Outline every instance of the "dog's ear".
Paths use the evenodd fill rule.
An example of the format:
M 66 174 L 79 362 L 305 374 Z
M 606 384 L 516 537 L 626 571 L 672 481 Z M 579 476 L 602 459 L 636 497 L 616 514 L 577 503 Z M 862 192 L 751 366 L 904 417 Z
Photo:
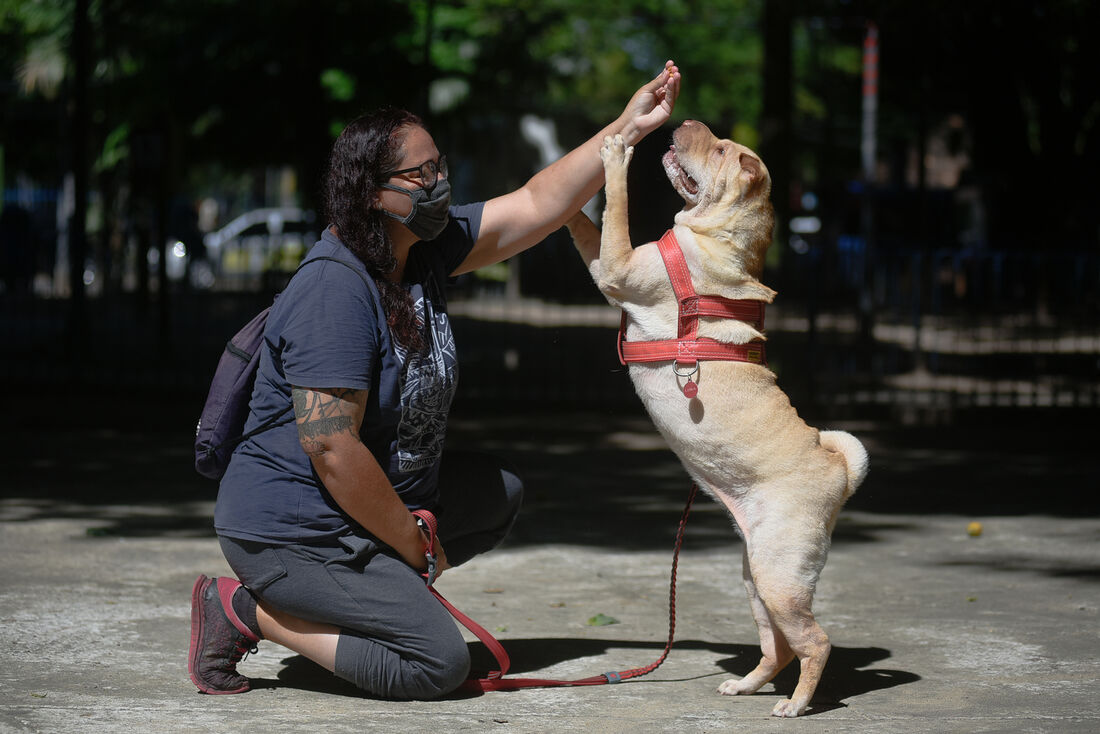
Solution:
M 750 190 L 759 183 L 763 175 L 762 164 L 760 160 L 754 156 L 746 153 L 741 153 L 739 157 L 739 161 L 741 169 L 739 176 L 746 185 L 746 190 Z

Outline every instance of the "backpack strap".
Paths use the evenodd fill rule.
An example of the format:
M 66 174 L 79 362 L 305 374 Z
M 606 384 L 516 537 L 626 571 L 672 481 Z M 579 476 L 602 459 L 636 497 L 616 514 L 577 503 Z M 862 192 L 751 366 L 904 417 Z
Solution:
M 293 403 L 285 408 L 285 409 L 252 430 L 225 444 L 226 447 L 233 447 L 259 434 L 286 424 L 295 419 L 293 415 L 286 415 L 293 410 Z M 338 258 L 327 256 L 318 256 L 300 263 L 291 276 L 291 279 L 307 265 L 321 260 L 336 262 L 353 271 L 363 280 L 365 286 L 370 289 L 367 276 L 347 262 Z
M 368 276 L 361 272 L 346 261 L 330 256 L 317 256 L 301 263 L 290 278 L 292 278 L 307 265 L 319 261 L 330 261 L 338 263 L 351 270 L 357 274 L 362 279 L 369 290 L 369 285 L 367 279 Z

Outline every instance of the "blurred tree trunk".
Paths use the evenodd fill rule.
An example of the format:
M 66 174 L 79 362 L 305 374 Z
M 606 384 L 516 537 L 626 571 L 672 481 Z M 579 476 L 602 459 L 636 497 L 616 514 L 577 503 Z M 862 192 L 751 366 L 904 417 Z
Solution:
M 73 63 L 72 102 L 70 122 L 71 148 L 71 166 L 74 184 L 74 205 L 68 228 L 69 288 L 70 295 L 68 329 L 68 347 L 71 365 L 81 365 L 88 332 L 84 277 L 85 262 L 87 251 L 87 236 L 86 227 L 89 178 L 87 155 L 90 124 L 88 97 L 88 86 L 90 58 L 89 0 L 76 0 L 72 45 Z
M 780 258 L 785 254 L 788 222 L 790 217 L 790 185 L 792 134 L 793 85 L 792 36 L 794 15 L 790 0 L 766 0 L 764 10 L 763 24 L 764 46 L 763 75 L 763 107 L 761 123 L 761 152 L 772 179 L 772 199 L 775 210 L 776 220 L 773 242 Z

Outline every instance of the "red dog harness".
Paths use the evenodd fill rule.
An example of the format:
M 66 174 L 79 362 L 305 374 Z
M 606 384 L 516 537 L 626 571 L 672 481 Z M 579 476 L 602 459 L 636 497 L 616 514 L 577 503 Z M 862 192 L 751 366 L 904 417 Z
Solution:
M 690 399 L 697 394 L 698 386 L 690 379 L 698 370 L 698 361 L 716 360 L 745 362 L 767 365 L 764 342 L 758 339 L 745 344 L 733 344 L 697 336 L 698 322 L 700 316 L 730 318 L 747 322 L 758 330 L 763 330 L 765 305 L 764 301 L 727 299 L 719 296 L 700 296 L 695 292 L 684 256 L 673 231 L 669 229 L 659 241 L 658 246 L 677 299 L 679 310 L 677 339 L 626 342 L 627 314 L 623 310 L 618 341 L 620 363 L 676 361 L 673 368 L 677 376 L 688 378 L 682 392 Z M 681 373 L 681 366 L 690 370 Z

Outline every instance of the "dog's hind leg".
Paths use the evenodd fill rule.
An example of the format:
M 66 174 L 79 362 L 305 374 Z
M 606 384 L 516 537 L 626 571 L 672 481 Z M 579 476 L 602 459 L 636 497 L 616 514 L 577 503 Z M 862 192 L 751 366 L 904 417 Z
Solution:
M 745 535 L 747 570 L 746 581 L 760 633 L 763 657 L 759 666 L 741 681 L 733 681 L 723 693 L 747 693 L 764 684 L 796 655 L 801 667 L 798 683 L 791 698 L 776 705 L 772 712 L 774 716 L 793 717 L 801 715 L 809 704 L 819 682 L 831 650 L 827 635 L 814 618 L 812 604 L 815 588 L 826 559 L 829 544 L 827 531 L 823 523 L 803 517 L 801 523 L 789 514 L 755 526 Z
M 814 617 L 812 610 L 812 602 L 817 581 L 824 562 L 824 554 L 811 553 L 800 559 L 788 559 L 782 563 L 753 564 L 753 575 L 758 591 L 772 622 L 799 660 L 801 668 L 797 686 L 790 699 L 782 701 L 773 708 L 773 716 L 794 717 L 802 714 L 810 702 L 819 682 L 832 647 L 827 636 Z
M 783 605 L 772 610 L 772 618 L 786 638 L 790 647 L 799 658 L 801 668 L 797 686 L 790 699 L 782 701 L 773 708 L 772 715 L 782 717 L 793 717 L 801 715 L 809 704 L 820 680 L 831 649 L 831 645 L 825 632 L 816 621 L 809 606 Z
M 748 594 L 751 610 L 758 629 L 762 656 L 756 668 L 743 678 L 726 680 L 718 687 L 718 692 L 724 695 L 745 695 L 753 693 L 767 683 L 793 659 L 795 655 L 782 633 L 774 624 L 766 606 L 760 596 L 751 575 L 747 547 L 743 554 L 743 579 Z

